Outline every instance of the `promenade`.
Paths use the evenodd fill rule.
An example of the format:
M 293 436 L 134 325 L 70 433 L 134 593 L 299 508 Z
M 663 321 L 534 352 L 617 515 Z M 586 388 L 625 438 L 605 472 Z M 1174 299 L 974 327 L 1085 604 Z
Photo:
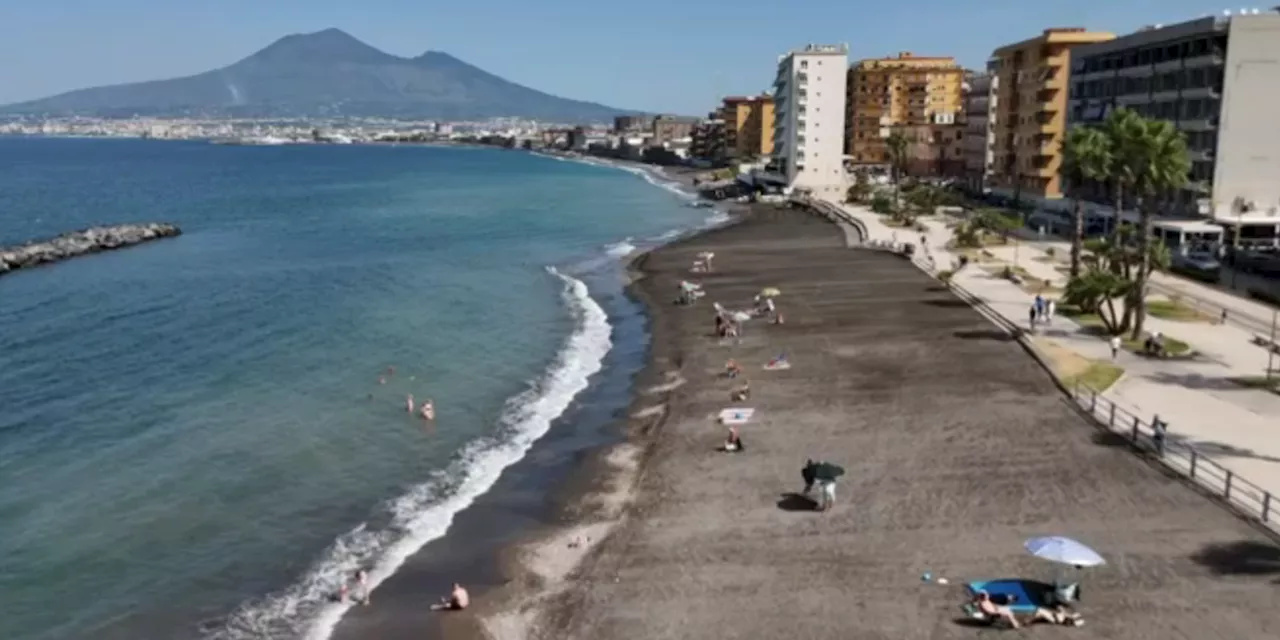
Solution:
M 1280 395 L 1237 385 L 1231 378 L 1263 375 L 1268 362 L 1267 351 L 1251 341 L 1259 326 L 1269 329 L 1272 313 L 1265 305 L 1226 294 L 1213 288 L 1162 274 L 1155 274 L 1152 300 L 1167 299 L 1170 292 L 1202 300 L 1206 315 L 1201 321 L 1180 322 L 1147 316 L 1146 327 L 1187 343 L 1200 355 L 1190 360 L 1164 360 L 1145 358 L 1122 350 L 1115 362 L 1126 374 L 1103 395 L 1131 413 L 1148 420 L 1157 415 L 1168 424 L 1170 439 L 1192 445 L 1244 479 L 1280 497 Z M 1066 276 L 1060 269 L 1069 255 L 1069 243 L 1022 241 L 1017 245 L 998 245 L 986 248 L 997 261 L 970 265 L 955 276 L 953 280 L 1015 324 L 1026 328 L 1034 294 L 986 269 L 996 270 L 1015 261 L 1033 279 L 1050 281 L 1057 289 L 1065 286 Z M 1091 360 L 1112 361 L 1107 342 L 1066 317 L 1056 317 L 1051 326 L 1038 329 L 1038 336 Z M 871 240 L 920 243 L 920 232 L 888 227 L 886 218 L 859 206 L 845 204 L 840 207 L 865 225 Z M 945 248 L 953 236 L 945 218 L 924 219 L 926 241 L 938 269 L 950 269 L 958 256 Z M 1217 325 L 1221 307 L 1226 307 L 1233 321 Z M 1217 312 L 1209 304 L 1219 305 Z
M 653 371 L 684 382 L 666 395 L 667 419 L 648 438 L 646 461 L 625 521 L 585 561 L 534 637 L 560 640 L 778 638 L 899 640 L 965 638 L 984 633 L 959 620 L 965 580 L 1002 577 L 1052 578 L 1053 567 L 1028 556 L 1020 545 L 1029 536 L 1061 533 L 1088 542 L 1108 558 L 1110 564 L 1084 575 L 1086 629 L 1036 628 L 1025 633 L 1147 640 L 1178 638 L 1247 640 L 1274 637 L 1280 616 L 1275 610 L 1276 547 L 1249 525 L 1127 451 L 1095 442 L 1096 431 L 1063 397 L 1044 370 L 975 310 L 907 261 L 885 252 L 846 249 L 841 230 L 812 216 L 778 212 L 661 248 L 644 259 L 641 286 L 653 301 Z M 710 301 L 741 309 L 764 286 L 780 287 L 785 326 L 748 322 L 740 345 L 714 338 Z M 745 453 L 716 452 L 726 433 L 713 420 L 741 381 L 721 377 L 727 358 L 737 359 L 751 383 L 754 417 L 742 429 Z M 801 489 L 800 467 L 809 456 L 844 465 L 835 509 L 818 513 L 793 493 Z M 666 304 L 698 252 L 715 251 L 716 273 L 698 276 L 709 296 L 690 308 Z M 789 371 L 763 371 L 762 363 L 784 351 L 794 365 Z M 925 571 L 950 580 L 946 585 L 920 580 Z

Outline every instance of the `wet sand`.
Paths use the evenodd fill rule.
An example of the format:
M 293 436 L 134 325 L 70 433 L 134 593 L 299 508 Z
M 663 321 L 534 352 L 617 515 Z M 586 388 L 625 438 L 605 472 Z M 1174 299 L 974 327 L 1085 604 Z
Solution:
M 575 487 L 584 497 L 570 513 L 578 523 L 512 552 L 514 576 L 507 590 L 478 610 L 490 637 L 603 640 L 647 638 L 969 638 L 984 632 L 958 621 L 966 580 L 1011 577 L 1051 580 L 1054 568 L 1023 553 L 1022 540 L 1034 535 L 1064 534 L 1092 544 L 1110 563 L 1083 575 L 1085 629 L 1035 628 L 1035 635 L 1110 638 L 1273 638 L 1280 630 L 1280 551 L 1274 542 L 1215 503 L 1104 437 L 1066 402 L 1046 372 L 970 307 L 900 258 L 879 252 L 846 249 L 838 227 L 801 213 L 766 214 L 656 250 L 637 263 L 647 276 L 634 287 L 651 307 L 652 364 L 638 384 L 631 425 L 632 443 L 600 455 Z M 710 301 L 742 309 L 763 286 L 779 286 L 786 325 L 748 324 L 741 345 L 721 345 L 712 334 Z M 719 376 L 728 357 L 741 362 L 752 385 L 754 417 L 742 430 L 746 453 L 716 452 L 726 432 L 713 421 L 737 383 Z M 800 467 L 808 456 L 844 465 L 836 509 L 822 514 L 792 493 L 801 489 Z M 692 309 L 668 304 L 680 278 L 700 279 L 710 295 Z M 687 272 L 695 253 L 715 250 L 716 274 L 695 277 Z M 761 364 L 783 351 L 791 357 L 791 371 L 765 372 Z M 925 571 L 949 579 L 947 586 L 921 581 Z

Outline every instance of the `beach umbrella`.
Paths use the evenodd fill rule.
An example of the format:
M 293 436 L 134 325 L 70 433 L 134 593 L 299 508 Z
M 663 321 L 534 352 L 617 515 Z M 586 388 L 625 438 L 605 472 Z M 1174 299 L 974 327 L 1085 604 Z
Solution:
M 731 317 L 734 321 L 740 323 L 745 322 L 751 319 L 752 317 L 748 312 L 738 311 L 733 313 Z
M 813 477 L 817 480 L 822 480 L 833 481 L 837 478 L 845 474 L 845 469 L 838 465 L 827 462 L 820 462 L 813 465 Z
M 714 257 L 714 252 L 705 251 L 697 254 L 697 257 L 704 260 L 708 260 Z
M 773 287 L 766 287 L 760 291 L 760 296 L 768 298 L 773 297 L 777 297 L 781 295 L 780 289 Z
M 1025 549 L 1036 557 L 1061 564 L 1085 567 L 1099 566 L 1107 562 L 1098 553 L 1082 543 L 1069 538 L 1058 536 L 1029 538 L 1024 544 Z

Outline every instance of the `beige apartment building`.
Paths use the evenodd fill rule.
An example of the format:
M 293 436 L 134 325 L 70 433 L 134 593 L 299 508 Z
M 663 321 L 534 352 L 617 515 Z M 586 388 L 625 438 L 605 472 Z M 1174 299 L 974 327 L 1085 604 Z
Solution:
M 989 181 L 992 193 L 1038 205 L 1061 199 L 1061 147 L 1067 124 L 1068 90 L 1072 50 L 1081 46 L 1112 40 L 1116 37 L 1112 33 L 1092 32 L 1082 28 L 1050 28 L 1035 37 L 998 48 L 993 53 L 992 65 L 996 76 L 993 161 Z
M 774 148 L 775 99 L 770 95 L 758 96 L 733 96 L 724 98 L 717 119 L 724 123 L 724 148 L 727 157 L 739 159 L 758 158 L 772 155 Z
M 896 129 L 916 140 L 932 140 L 935 136 L 930 125 L 951 126 L 960 118 L 964 71 L 952 57 L 935 57 L 917 56 L 909 52 L 901 52 L 897 56 L 862 60 L 849 67 L 847 85 L 845 146 L 847 154 L 855 165 L 885 165 L 888 161 L 888 151 L 884 140 Z

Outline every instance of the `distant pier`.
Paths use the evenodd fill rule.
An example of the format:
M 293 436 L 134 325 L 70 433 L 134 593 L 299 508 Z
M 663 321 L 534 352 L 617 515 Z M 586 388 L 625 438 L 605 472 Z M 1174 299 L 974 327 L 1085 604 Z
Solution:
M 80 256 L 132 246 L 154 240 L 181 235 L 181 230 L 176 225 L 161 223 L 129 224 L 94 227 L 60 235 L 54 238 L 29 242 L 22 245 L 0 248 L 0 276 L 19 270 L 61 261 Z

